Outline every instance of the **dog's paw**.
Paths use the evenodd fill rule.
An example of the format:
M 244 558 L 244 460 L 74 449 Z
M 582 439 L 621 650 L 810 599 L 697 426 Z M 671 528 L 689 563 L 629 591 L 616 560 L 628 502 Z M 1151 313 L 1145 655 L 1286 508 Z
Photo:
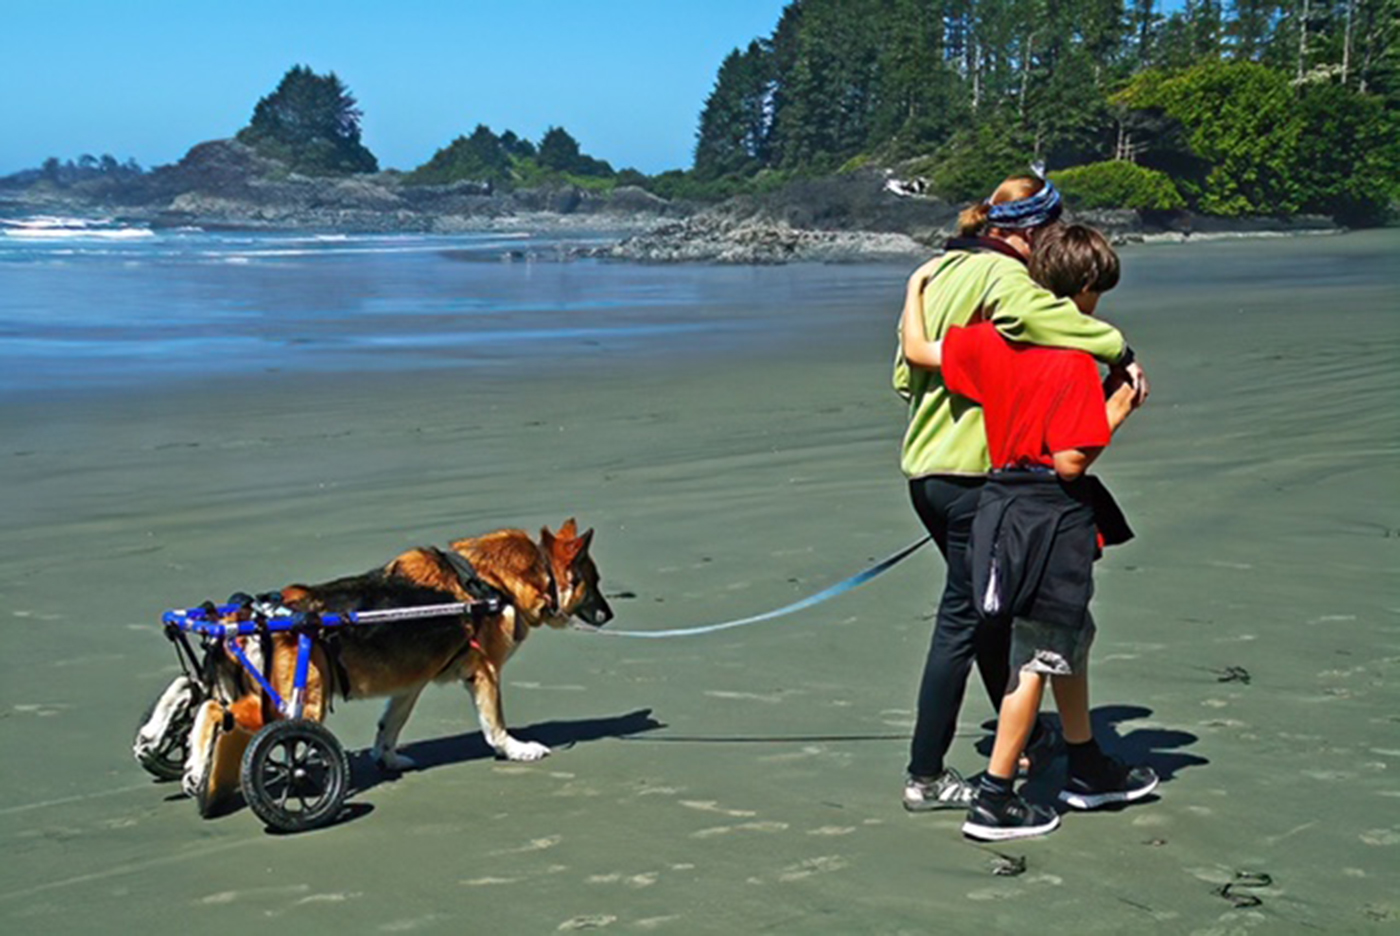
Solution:
M 196 798 L 207 783 L 207 770 L 200 767 L 193 769 L 187 769 L 181 778 L 181 789 L 185 796 L 191 798 Z
M 513 738 L 508 738 L 504 747 L 501 752 L 506 759 L 513 761 L 532 761 L 539 760 L 549 755 L 552 751 L 548 746 L 535 742 L 523 741 Z
M 390 750 L 390 752 L 375 754 L 375 761 L 380 768 L 387 772 L 400 773 L 415 770 L 418 766 L 416 761 L 409 757 Z

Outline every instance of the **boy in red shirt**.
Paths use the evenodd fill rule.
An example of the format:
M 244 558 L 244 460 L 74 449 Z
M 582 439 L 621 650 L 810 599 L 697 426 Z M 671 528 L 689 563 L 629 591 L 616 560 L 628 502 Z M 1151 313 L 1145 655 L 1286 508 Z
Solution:
M 982 405 L 993 471 L 980 498 L 970 547 L 974 596 L 984 617 L 1011 619 L 1011 681 L 1001 706 L 993 752 L 962 830 L 971 837 L 991 841 L 1030 837 L 1051 832 L 1061 821 L 1055 812 L 1026 803 L 1013 789 L 1018 760 L 1037 716 L 1047 675 L 1051 681 L 1068 746 L 1070 779 L 1059 799 L 1073 808 L 1086 809 L 1139 799 L 1154 790 L 1159 780 L 1149 767 L 1129 767 L 1101 752 L 1093 738 L 1088 705 L 1087 657 L 1096 629 L 1087 609 L 1092 592 L 1092 565 L 1098 549 L 1090 484 L 1084 474 L 1136 403 L 1131 383 L 1101 384 L 1095 359 L 1083 352 L 1012 343 L 987 324 L 950 330 L 941 342 L 928 342 L 921 315 L 906 315 L 902 323 L 904 355 L 911 364 L 942 369 L 947 388 Z M 1117 284 L 1120 264 L 1101 234 L 1080 224 L 1050 228 L 1038 239 L 1031 263 L 1031 276 L 1058 295 L 1070 296 L 1087 316 L 1094 313 L 1100 295 Z

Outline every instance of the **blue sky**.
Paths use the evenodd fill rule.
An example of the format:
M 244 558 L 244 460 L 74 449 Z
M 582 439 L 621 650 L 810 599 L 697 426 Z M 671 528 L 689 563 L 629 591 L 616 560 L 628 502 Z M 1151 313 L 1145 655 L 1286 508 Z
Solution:
M 385 167 L 412 168 L 479 122 L 537 140 L 551 124 L 568 128 L 588 154 L 650 173 L 690 166 L 697 115 L 726 53 L 772 31 L 786 0 L 397 0 L 386 2 L 303 0 L 4 0 L 0 43 L 6 68 L 0 102 L 0 175 L 39 165 L 45 157 L 108 153 L 149 166 L 176 161 L 196 142 L 230 136 L 247 123 L 257 99 L 271 91 L 288 68 L 297 63 L 340 75 L 363 109 L 363 139 Z

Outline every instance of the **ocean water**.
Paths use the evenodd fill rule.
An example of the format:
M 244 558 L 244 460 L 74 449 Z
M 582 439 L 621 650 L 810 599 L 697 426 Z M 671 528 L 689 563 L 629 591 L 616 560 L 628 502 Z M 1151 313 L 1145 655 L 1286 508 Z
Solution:
M 611 239 L 605 231 L 540 232 L 527 230 L 451 235 L 332 235 L 133 228 L 114 223 L 81 225 L 70 219 L 0 219 L 0 393 L 98 390 L 152 384 L 254 379 L 263 374 L 296 371 L 352 371 L 469 366 L 519 366 L 542 361 L 664 361 L 669 358 L 768 352 L 788 340 L 772 322 L 797 307 L 805 309 L 800 339 L 839 333 L 856 296 L 889 293 L 878 314 L 888 319 L 899 301 L 899 274 L 887 266 L 789 267 L 652 266 L 592 260 L 558 261 L 565 250 Z

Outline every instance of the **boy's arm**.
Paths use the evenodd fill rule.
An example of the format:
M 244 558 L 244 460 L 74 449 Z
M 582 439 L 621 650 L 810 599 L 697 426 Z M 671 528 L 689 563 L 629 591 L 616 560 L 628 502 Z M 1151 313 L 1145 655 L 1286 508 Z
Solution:
M 1127 418 L 1141 403 L 1131 379 L 1121 371 L 1114 370 L 1105 382 L 1106 412 L 1111 432 L 1115 432 Z
M 1068 348 L 1087 352 L 1104 363 L 1125 369 L 1135 388 L 1138 405 L 1145 401 L 1150 389 L 1145 371 L 1136 360 L 1120 331 L 1105 322 L 1082 314 L 1072 299 L 1056 297 L 1029 277 L 1023 270 L 1007 275 L 996 277 L 983 301 L 983 310 L 1001 334 L 1008 339 L 1048 347 Z
M 1108 395 L 1105 405 L 1110 432 L 1115 432 L 1139 404 L 1136 391 L 1131 381 L 1111 376 L 1105 387 Z M 1087 447 L 1082 449 L 1070 449 L 1053 453 L 1053 467 L 1060 479 L 1070 481 L 1082 476 L 1103 451 L 1105 447 Z

